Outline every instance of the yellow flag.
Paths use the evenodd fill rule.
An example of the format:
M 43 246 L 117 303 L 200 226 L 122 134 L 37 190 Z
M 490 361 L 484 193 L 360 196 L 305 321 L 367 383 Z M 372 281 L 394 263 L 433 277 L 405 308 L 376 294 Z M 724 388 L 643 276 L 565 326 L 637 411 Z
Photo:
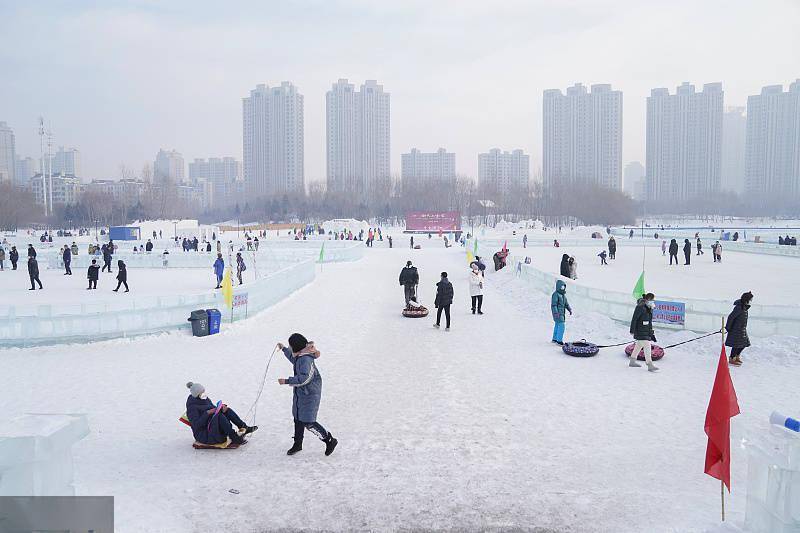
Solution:
M 229 267 L 225 271 L 221 287 L 222 292 L 226 306 L 230 309 L 232 309 L 233 301 L 233 289 L 231 277 L 231 271 Z
M 468 264 L 471 264 L 475 259 L 475 258 L 472 252 L 468 250 L 467 251 L 467 260 Z

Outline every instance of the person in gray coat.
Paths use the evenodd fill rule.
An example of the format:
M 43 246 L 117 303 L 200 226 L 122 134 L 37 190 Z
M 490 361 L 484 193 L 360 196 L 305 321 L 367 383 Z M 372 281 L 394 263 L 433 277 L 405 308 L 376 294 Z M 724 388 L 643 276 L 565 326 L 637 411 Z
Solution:
M 307 429 L 316 435 L 326 444 L 325 455 L 330 456 L 339 442 L 317 420 L 317 415 L 321 399 L 322 387 L 322 379 L 316 367 L 315 360 L 320 357 L 320 353 L 315 347 L 313 342 L 308 342 L 304 336 L 298 333 L 293 333 L 289 338 L 289 348 L 278 342 L 277 348 L 282 350 L 287 360 L 293 364 L 294 375 L 288 378 L 279 378 L 278 383 L 282 385 L 290 385 L 293 389 L 292 413 L 294 420 L 294 445 L 287 451 L 287 455 L 293 455 L 302 450 L 304 430 Z
M 742 362 L 741 358 L 741 354 L 744 349 L 750 346 L 749 337 L 747 333 L 747 326 L 749 310 L 753 299 L 753 293 L 748 291 L 742 295 L 740 299 L 734 302 L 734 308 L 727 318 L 725 327 L 727 334 L 725 345 L 731 348 L 729 363 L 735 366 L 741 366 Z
M 653 372 L 659 371 L 652 361 L 652 351 L 651 342 L 656 342 L 652 323 L 653 311 L 655 304 L 655 297 L 653 293 L 647 293 L 638 301 L 631 320 L 630 331 L 635 341 L 635 346 L 629 362 L 629 367 L 641 367 L 637 360 L 639 354 L 643 349 L 645 357 L 648 371 Z

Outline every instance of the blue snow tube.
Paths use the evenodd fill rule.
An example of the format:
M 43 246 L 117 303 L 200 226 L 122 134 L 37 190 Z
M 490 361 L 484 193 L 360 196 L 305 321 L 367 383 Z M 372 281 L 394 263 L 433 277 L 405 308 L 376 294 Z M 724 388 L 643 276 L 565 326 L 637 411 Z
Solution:
M 596 355 L 599 351 L 598 346 L 592 343 L 587 342 L 584 338 L 579 341 L 564 343 L 562 349 L 565 354 L 575 357 L 591 357 Z

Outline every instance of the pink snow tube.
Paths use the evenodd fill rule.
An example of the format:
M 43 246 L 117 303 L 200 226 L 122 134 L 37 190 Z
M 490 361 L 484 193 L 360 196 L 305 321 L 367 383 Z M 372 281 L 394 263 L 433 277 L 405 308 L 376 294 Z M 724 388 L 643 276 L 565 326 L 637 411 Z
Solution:
M 651 344 L 651 351 L 652 359 L 655 361 L 659 360 L 664 357 L 664 349 L 659 346 L 655 344 Z M 628 357 L 631 356 L 635 347 L 635 343 L 631 343 L 625 347 L 625 352 Z M 645 361 L 644 351 L 640 349 L 637 359 L 641 361 Z

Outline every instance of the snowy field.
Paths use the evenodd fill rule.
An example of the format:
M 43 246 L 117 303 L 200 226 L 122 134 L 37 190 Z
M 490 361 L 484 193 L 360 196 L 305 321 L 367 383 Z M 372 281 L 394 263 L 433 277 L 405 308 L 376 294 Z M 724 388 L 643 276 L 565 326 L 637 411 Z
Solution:
M 420 529 L 639 532 L 701 532 L 718 528 L 719 482 L 702 473 L 706 442 L 702 426 L 719 354 L 718 336 L 670 349 L 657 375 L 631 368 L 617 347 L 590 359 L 569 358 L 551 344 L 549 296 L 533 292 L 514 279 L 513 268 L 488 275 L 483 317 L 470 315 L 464 249 L 429 246 L 417 251 L 379 246 L 357 263 L 324 265 L 315 282 L 269 310 L 224 329 L 221 335 L 199 339 L 176 333 L 83 345 L 0 350 L 0 392 L 14 406 L 1 417 L 27 412 L 88 412 L 92 433 L 74 447 L 77 494 L 115 496 L 117 531 L 414 530 Z M 191 431 L 177 421 L 185 406 L 187 380 L 201 382 L 213 400 L 222 399 L 244 416 L 256 396 L 271 349 L 295 330 L 316 341 L 323 354 L 317 363 L 325 383 L 319 419 L 341 442 L 333 456 L 325 458 L 322 444 L 308 435 L 302 453 L 287 458 L 292 433 L 291 390 L 276 384 L 292 370 L 280 354 L 272 361 L 255 421 L 261 427 L 244 449 L 225 451 L 193 451 Z M 728 502 L 728 517 L 735 525 L 743 522 L 747 462 L 740 439 L 764 429 L 771 410 L 798 413 L 796 385 L 800 369 L 795 353 L 797 337 L 752 338 L 753 346 L 744 353 L 745 366 L 731 369 L 743 414 L 732 420 L 732 497 Z M 455 289 L 452 332 L 434 330 L 431 319 L 403 319 L 398 273 L 409 257 L 420 267 L 422 303 L 431 305 L 439 272 L 448 270 Z M 567 339 L 585 337 L 602 344 L 629 339 L 627 328 L 603 317 L 578 311 L 567 322 Z M 766 274 L 756 261 L 735 268 L 740 276 L 754 280 L 771 277 L 795 301 L 798 290 L 780 274 Z M 630 290 L 638 272 L 637 262 L 622 274 L 623 248 L 615 270 L 621 289 Z M 592 277 L 596 251 L 586 248 L 578 276 Z M 690 332 L 657 331 L 662 344 L 691 338 Z M 556 253 L 540 247 L 533 258 L 556 268 Z M 153 284 L 131 270 L 132 291 Z M 683 287 L 684 278 L 672 277 L 664 266 L 664 279 Z M 190 282 L 209 287 L 210 272 Z M 722 267 L 734 270 L 736 259 L 728 253 Z M 28 276 L 15 272 L 21 286 Z M 110 278 L 100 282 L 110 292 Z M 48 276 L 42 282 L 59 284 Z
M 745 253 L 728 252 L 723 246 L 722 263 L 714 263 L 709 243 L 704 248 L 704 255 L 697 256 L 693 246 L 690 266 L 684 266 L 684 256 L 681 248 L 679 252 L 679 266 L 669 265 L 669 255 L 662 256 L 660 248 L 647 247 L 645 255 L 646 285 L 648 291 L 664 295 L 692 298 L 735 301 L 743 292 L 752 291 L 760 304 L 790 305 L 797 301 L 798 290 L 787 290 L 787 284 L 791 284 L 796 277 L 800 263 L 797 258 Z M 598 240 L 596 246 L 578 246 L 513 248 L 512 253 L 519 257 L 530 256 L 534 267 L 543 271 L 558 274 L 562 255 L 567 254 L 575 257 L 578 262 L 578 284 L 628 293 L 632 290 L 642 270 L 642 247 L 619 239 L 616 260 L 607 259 L 608 265 L 601 265 L 598 255 L 603 249 L 607 251 L 606 240 Z

